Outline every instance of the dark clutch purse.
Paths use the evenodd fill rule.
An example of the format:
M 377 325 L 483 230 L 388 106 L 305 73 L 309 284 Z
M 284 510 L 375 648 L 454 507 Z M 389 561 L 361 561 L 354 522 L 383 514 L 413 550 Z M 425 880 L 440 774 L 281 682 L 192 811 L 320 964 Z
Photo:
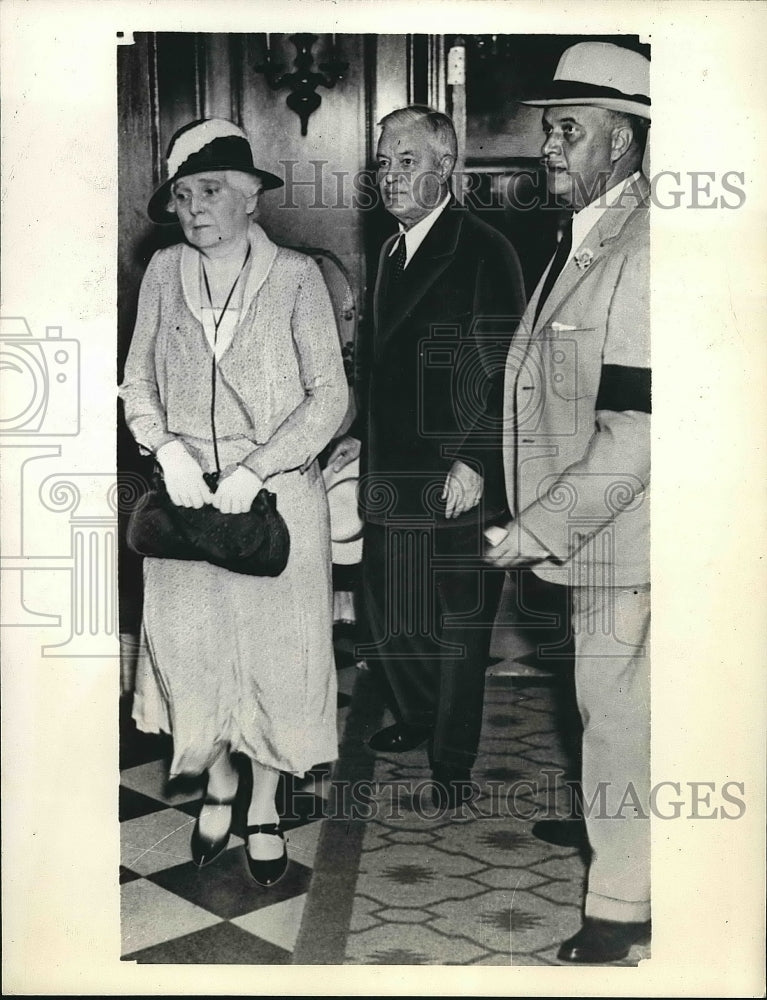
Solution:
M 138 555 L 168 559 L 204 561 L 237 573 L 256 576 L 278 576 L 287 564 L 290 548 L 290 535 L 284 520 L 277 509 L 276 495 L 263 488 L 259 491 L 249 511 L 242 514 L 224 514 L 209 504 L 199 509 L 175 506 L 168 495 L 162 475 L 158 470 L 153 477 L 153 486 L 138 502 L 131 514 L 127 529 L 127 545 Z

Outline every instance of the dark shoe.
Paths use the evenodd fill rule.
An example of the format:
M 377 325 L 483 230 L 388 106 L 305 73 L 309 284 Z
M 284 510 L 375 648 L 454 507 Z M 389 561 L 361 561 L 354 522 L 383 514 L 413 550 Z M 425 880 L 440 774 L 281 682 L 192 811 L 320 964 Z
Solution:
M 560 946 L 557 956 L 561 961 L 580 963 L 597 964 L 612 962 L 626 957 L 632 945 L 650 942 L 651 922 L 622 922 L 585 917 L 581 929 Z
M 569 820 L 542 820 L 532 824 L 531 833 L 536 839 L 552 845 L 569 848 L 579 848 L 589 845 L 584 821 L 580 819 L 571 819 Z
M 208 838 L 201 834 L 199 826 L 199 816 L 195 823 L 191 839 L 191 849 L 193 861 L 199 869 L 209 864 L 219 856 L 227 846 L 232 825 L 232 818 L 230 814 L 229 828 L 221 838 Z M 206 794 L 201 804 L 201 808 L 206 805 L 216 805 L 232 807 L 236 799 L 236 795 L 225 799 Z
M 261 860 L 253 859 L 250 855 L 246 841 L 246 858 L 250 875 L 257 884 L 263 887 L 268 887 L 273 885 L 281 879 L 288 867 L 288 859 L 287 850 L 283 844 L 283 855 L 277 859 Z M 267 823 L 247 826 L 247 834 L 262 833 L 280 837 L 284 842 L 284 836 L 278 823 Z
M 414 749 L 428 741 L 432 731 L 425 727 L 413 726 L 402 723 L 397 723 L 379 731 L 372 736 L 368 742 L 368 746 L 372 749 L 379 752 L 398 753 L 406 752 Z
M 436 808 L 445 811 L 455 810 L 477 797 L 477 788 L 471 780 L 471 769 L 435 764 L 433 771 L 432 799 Z

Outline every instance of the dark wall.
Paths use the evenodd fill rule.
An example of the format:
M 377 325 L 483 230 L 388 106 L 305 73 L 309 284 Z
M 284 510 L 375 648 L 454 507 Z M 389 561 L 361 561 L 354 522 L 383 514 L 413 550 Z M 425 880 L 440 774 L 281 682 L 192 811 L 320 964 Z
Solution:
M 381 242 L 396 226 L 373 196 L 374 174 L 371 170 L 379 120 L 384 114 L 411 101 L 430 101 L 429 36 L 338 34 L 339 55 L 350 67 L 333 89 L 318 87 L 321 104 L 310 118 L 306 137 L 301 135 L 298 116 L 286 106 L 286 90 L 273 90 L 258 68 L 265 60 L 264 34 L 134 33 L 134 44 L 118 46 L 118 373 L 120 380 L 133 329 L 140 281 L 150 257 L 159 248 L 182 240 L 179 226 L 154 226 L 145 215 L 148 199 L 163 177 L 165 155 L 173 132 L 189 121 L 203 117 L 226 117 L 243 125 L 251 139 L 257 165 L 293 181 L 289 188 L 268 192 L 262 197 L 261 223 L 274 241 L 291 246 L 321 248 L 331 252 L 344 268 L 353 292 L 361 337 L 367 333 L 367 309 Z M 469 206 L 509 237 L 520 255 L 528 291 L 533 288 L 551 253 L 556 230 L 556 216 L 544 211 L 519 212 L 507 195 L 509 178 L 524 172 L 523 183 L 541 186 L 535 159 L 514 159 L 510 146 L 501 162 L 482 165 L 473 178 Z M 501 53 L 482 65 L 496 74 L 487 82 L 477 70 L 477 45 L 470 41 L 468 108 L 473 115 L 475 134 L 481 109 L 501 107 L 491 86 L 504 71 Z M 122 544 L 120 566 L 121 630 L 137 631 L 141 604 L 141 566 Z M 118 468 L 121 474 L 150 473 L 118 413 Z M 297 52 L 288 35 L 271 35 L 272 56 L 289 72 Z M 329 59 L 330 35 L 319 35 L 313 51 L 316 66 Z M 548 59 L 554 63 L 569 40 L 553 48 L 548 38 Z M 543 59 L 538 72 L 553 70 Z M 501 105 L 508 98 L 508 87 L 501 92 Z M 362 200 L 353 198 L 354 191 L 362 191 Z
M 287 90 L 272 90 L 257 67 L 265 61 L 265 35 L 205 35 L 190 33 L 135 33 L 134 45 L 118 48 L 119 158 L 118 363 L 121 368 L 130 342 L 140 279 L 154 250 L 182 239 L 178 226 L 153 226 L 146 217 L 146 203 L 160 180 L 169 141 L 177 128 L 199 117 L 226 117 L 240 124 L 250 136 L 257 164 L 290 181 L 286 189 L 265 193 L 261 205 L 261 223 L 274 241 L 291 246 L 321 247 L 334 253 L 346 270 L 361 308 L 365 298 L 364 215 L 351 205 L 352 179 L 366 166 L 369 144 L 368 98 L 369 48 L 363 35 L 340 35 L 340 53 L 350 66 L 344 78 L 333 89 L 317 88 L 322 103 L 309 120 L 307 137 L 301 136 L 298 116 L 285 105 Z M 290 71 L 296 51 L 286 35 L 271 35 L 273 58 Z M 316 65 L 328 58 L 328 36 L 320 36 L 313 50 Z

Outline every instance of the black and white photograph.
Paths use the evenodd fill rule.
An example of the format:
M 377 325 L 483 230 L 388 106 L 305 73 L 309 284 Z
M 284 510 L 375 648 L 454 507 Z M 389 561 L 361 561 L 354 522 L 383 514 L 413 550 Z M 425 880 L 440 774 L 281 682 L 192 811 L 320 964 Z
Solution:
M 649 954 L 649 515 L 650 450 L 649 187 L 643 168 L 651 118 L 650 46 L 627 37 L 137 33 L 118 49 L 120 338 L 127 348 L 120 390 L 127 433 L 117 464 L 127 493 L 151 461 L 157 478 L 129 513 L 119 592 L 126 679 L 121 779 L 125 959 L 139 962 L 424 964 L 631 962 Z M 356 516 L 357 558 L 333 560 Z M 157 920 L 158 886 L 168 904 Z
M 765 685 L 759 664 L 765 489 L 748 450 L 757 427 L 764 326 L 765 195 L 755 174 L 766 69 L 732 78 L 765 18 L 760 4 L 713 3 L 705 25 L 691 15 L 704 5 L 669 3 L 682 23 L 641 3 L 587 5 L 561 13 L 553 3 L 399 4 L 343 4 L 195 5 L 130 3 L 45 23 L 46 3 L 9 3 L 4 18 L 26 47 L 39 36 L 67 70 L 46 81 L 55 109 L 29 101 L 35 73 L 4 45 L 3 294 L 2 314 L 3 610 L 7 813 L 14 825 L 3 852 L 13 897 L 8 993 L 59 992 L 507 995 L 758 995 L 764 975 L 764 755 L 753 737 L 763 730 Z M 40 971 L 30 959 L 36 925 L 56 956 Z M 44 745 L 24 757 L 17 735 L 43 730 Z M 748 412 L 751 442 L 732 438 Z M 91 939 L 94 966 L 76 962 Z

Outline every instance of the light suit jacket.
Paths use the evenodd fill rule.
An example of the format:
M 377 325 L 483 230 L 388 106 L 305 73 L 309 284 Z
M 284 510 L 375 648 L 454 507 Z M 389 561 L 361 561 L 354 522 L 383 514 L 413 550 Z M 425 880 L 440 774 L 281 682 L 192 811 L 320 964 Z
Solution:
M 534 324 L 533 320 L 544 278 L 534 292 L 508 355 L 504 391 L 504 462 L 508 500 L 522 555 L 535 537 L 552 555 L 532 568 L 543 579 L 573 586 L 629 586 L 649 581 L 650 368 L 649 207 L 647 180 L 642 176 L 626 188 L 616 203 L 602 214 L 560 274 Z

